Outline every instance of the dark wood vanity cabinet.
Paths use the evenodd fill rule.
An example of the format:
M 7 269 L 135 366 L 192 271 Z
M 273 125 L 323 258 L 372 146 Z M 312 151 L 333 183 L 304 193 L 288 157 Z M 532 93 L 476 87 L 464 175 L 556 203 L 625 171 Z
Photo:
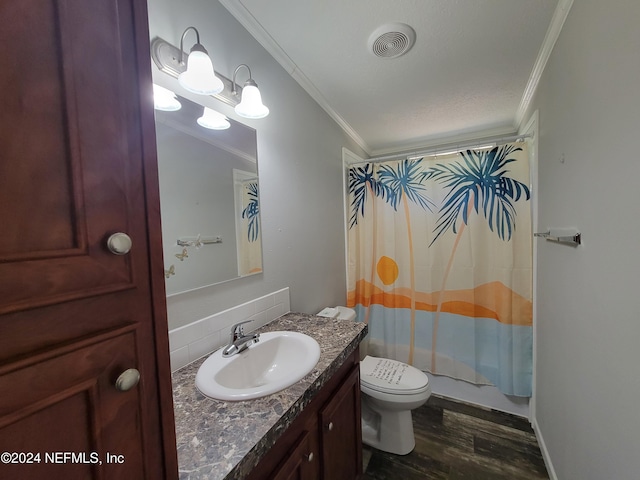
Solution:
M 317 423 L 313 422 L 310 427 L 303 430 L 293 447 L 283 459 L 270 478 L 274 480 L 318 480 L 320 477 L 320 464 L 319 447 L 317 435 Z
M 248 479 L 253 480 L 265 479 L 274 480 L 356 480 L 362 473 L 362 455 L 360 410 L 359 353 L 357 349 L 331 378 L 249 475 Z
M 359 365 L 355 364 L 339 388 L 319 412 L 322 453 L 322 478 L 329 480 L 348 480 L 356 478 L 362 473 L 362 464 L 360 398 L 360 388 Z

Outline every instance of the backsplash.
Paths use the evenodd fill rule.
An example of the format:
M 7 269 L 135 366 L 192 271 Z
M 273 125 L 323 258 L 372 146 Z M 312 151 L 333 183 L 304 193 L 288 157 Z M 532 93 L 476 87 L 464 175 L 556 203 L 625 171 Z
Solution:
M 172 372 L 225 345 L 228 341 L 232 325 L 245 320 L 254 320 L 254 322 L 243 326 L 246 333 L 258 328 L 290 311 L 289 287 L 283 289 L 207 317 L 187 325 L 169 331 L 169 339 L 171 366 Z

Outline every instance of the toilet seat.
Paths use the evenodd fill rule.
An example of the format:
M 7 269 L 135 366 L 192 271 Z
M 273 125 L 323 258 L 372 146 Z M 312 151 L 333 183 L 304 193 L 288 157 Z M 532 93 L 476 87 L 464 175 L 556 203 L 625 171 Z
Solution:
M 425 373 L 414 367 L 398 361 L 384 358 L 366 356 L 360 363 L 360 369 L 361 385 L 364 391 L 371 391 L 397 395 L 414 395 L 423 393 L 430 389 L 428 377 Z

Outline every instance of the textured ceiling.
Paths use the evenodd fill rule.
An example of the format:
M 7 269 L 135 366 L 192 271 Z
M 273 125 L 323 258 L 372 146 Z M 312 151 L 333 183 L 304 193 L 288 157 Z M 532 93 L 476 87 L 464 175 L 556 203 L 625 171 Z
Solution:
M 518 112 L 559 0 L 269 0 L 220 0 L 226 7 L 345 130 L 370 154 L 374 155 L 445 143 L 450 140 L 511 133 L 515 130 Z M 368 38 L 379 26 L 392 22 L 406 23 L 416 31 L 416 44 L 407 54 L 396 58 L 378 58 L 368 50 Z

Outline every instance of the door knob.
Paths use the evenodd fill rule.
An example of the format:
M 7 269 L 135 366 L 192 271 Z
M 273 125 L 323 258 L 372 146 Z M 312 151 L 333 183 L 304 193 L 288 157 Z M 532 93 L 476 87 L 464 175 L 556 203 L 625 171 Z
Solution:
M 332 431 L 334 427 L 334 426 L 333 422 L 329 422 L 328 426 L 327 427 L 329 431 Z
M 107 246 L 110 252 L 116 255 L 126 255 L 131 250 L 132 244 L 132 240 L 127 234 L 120 232 L 111 235 L 107 240 Z
M 129 390 L 134 387 L 138 384 L 140 378 L 140 374 L 138 370 L 134 368 L 130 368 L 121 373 L 118 377 L 115 383 L 115 386 L 118 391 L 124 392 Z
M 306 455 L 306 459 L 307 457 L 308 462 L 312 462 L 314 458 L 314 456 L 313 452 L 310 452 L 310 453 Z

